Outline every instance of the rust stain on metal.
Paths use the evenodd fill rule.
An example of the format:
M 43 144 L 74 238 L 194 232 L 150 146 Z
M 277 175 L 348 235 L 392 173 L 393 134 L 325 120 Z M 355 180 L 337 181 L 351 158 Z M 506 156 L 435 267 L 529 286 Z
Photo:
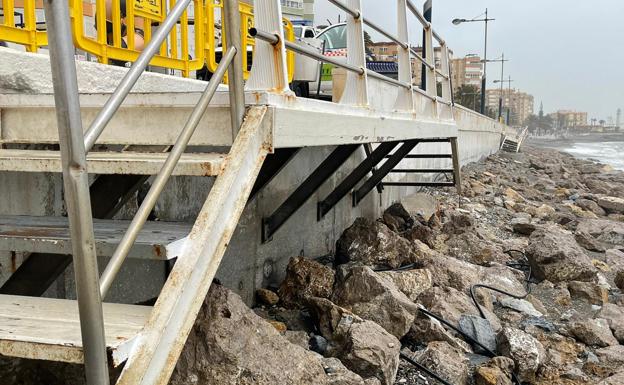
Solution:
M 15 252 L 13 251 L 11 251 L 11 272 L 14 273 L 17 269 L 17 257 Z

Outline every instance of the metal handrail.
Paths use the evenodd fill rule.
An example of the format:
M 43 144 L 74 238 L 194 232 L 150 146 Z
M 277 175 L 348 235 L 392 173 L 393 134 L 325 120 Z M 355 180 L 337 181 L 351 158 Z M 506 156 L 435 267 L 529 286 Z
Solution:
M 406 0 L 407 5 L 409 10 L 413 13 L 421 24 L 422 24 L 423 28 L 427 29 L 431 28 L 432 34 L 435 39 L 442 45 L 446 43 L 441 37 L 432 27 L 431 23 L 427 21 L 423 15 L 413 3 L 411 0 Z
M 146 196 L 104 271 L 100 279 L 100 291 L 102 298 L 106 295 L 115 277 L 121 268 L 139 233 L 147 220 L 167 182 L 171 176 L 180 158 L 186 149 L 190 140 L 213 97 L 227 70 L 237 54 L 236 47 L 230 46 L 223 57 L 217 69 L 191 114 L 177 140 L 160 171 L 156 177 Z
M 161 46 L 192 0 L 180 0 L 171 10 L 159 29 L 133 64 L 113 93 L 109 98 L 92 123 L 84 136 L 84 143 L 87 153 L 90 151 L 105 128 L 121 105 L 144 71 L 155 54 L 159 52 Z

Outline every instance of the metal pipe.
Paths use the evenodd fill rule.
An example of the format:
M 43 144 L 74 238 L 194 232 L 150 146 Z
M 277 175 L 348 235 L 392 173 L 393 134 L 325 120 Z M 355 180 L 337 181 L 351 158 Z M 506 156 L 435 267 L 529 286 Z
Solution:
M 104 298 L 129 252 L 161 193 L 185 150 L 219 85 L 226 71 L 236 55 L 236 49 L 230 46 L 226 52 L 197 104 L 193 110 L 168 157 L 132 221 L 127 231 L 115 251 L 101 277 L 99 292 Z
M 70 228 L 76 287 L 83 348 L 86 380 L 89 385 L 109 385 L 109 379 L 102 305 L 98 283 L 98 270 L 92 221 L 86 155 L 83 140 L 83 133 L 74 53 L 75 53 L 70 25 L 68 2 L 63 0 L 44 0 L 44 6 L 49 38 L 50 58 L 60 144 L 66 204 Z
M 228 78 L 232 135 L 234 141 L 242 125 L 245 112 L 244 78 L 243 67 L 243 58 L 247 53 L 246 47 L 242 47 L 239 5 L 239 0 L 224 0 L 223 5 L 226 39 L 227 46 L 235 48 L 236 55 L 234 57 L 228 70 Z
M 431 70 L 435 69 L 419 54 L 412 48 L 410 48 L 410 50 L 413 56 L 417 59 L 425 66 Z
M 427 88 L 427 70 L 426 66 L 433 70 L 425 60 L 421 68 L 421 88 L 425 91 Z M 427 0 L 423 6 L 424 10 L 424 17 L 427 22 L 432 22 L 432 0 Z M 426 39 L 427 34 L 425 29 L 422 34 L 422 58 L 424 59 L 426 58 L 427 42 L 427 37 Z
M 416 6 L 415 6 L 411 0 L 407 0 L 407 4 L 408 8 L 416 17 L 421 24 L 422 24 L 423 28 L 429 28 L 430 24 L 420 12 Z
M 89 152 L 137 81 L 148 65 L 154 55 L 159 52 L 161 46 L 171 30 L 177 23 L 179 18 L 188 6 L 191 0 L 181 0 L 175 4 L 167 16 L 165 20 L 136 60 L 115 90 L 91 124 L 84 136 L 84 143 L 86 152 Z
M 363 21 L 364 23 L 379 33 L 383 35 L 387 38 L 399 45 L 404 49 L 405 49 L 409 48 L 409 44 L 405 42 L 400 41 L 397 37 L 391 34 L 368 19 L 364 17 Z
M 353 17 L 353 18 L 358 19 L 361 17 L 361 12 L 360 10 L 356 10 L 351 8 L 347 5 L 338 0 L 329 0 L 329 2 L 333 4 L 347 13 Z
M 357 73 L 360 75 L 364 75 L 366 69 L 354 66 L 337 60 L 331 57 L 324 56 L 313 50 L 306 47 L 297 45 L 289 41 L 285 41 L 285 48 L 305 56 L 334 65 L 335 66 Z M 251 28 L 249 31 L 250 35 L 265 41 L 273 45 L 277 45 L 279 42 L 279 36 L 259 30 L 255 28 Z
M 485 115 L 485 103 L 486 95 L 487 77 L 486 73 L 487 65 L 487 52 L 488 30 L 488 10 L 486 7 L 485 16 L 485 41 L 483 71 L 482 83 L 481 92 L 481 102 L 480 111 L 482 115 Z
M 367 74 L 368 76 L 400 87 L 408 89 L 411 89 L 412 85 L 411 84 L 402 82 L 383 75 L 371 70 L 367 70 Z

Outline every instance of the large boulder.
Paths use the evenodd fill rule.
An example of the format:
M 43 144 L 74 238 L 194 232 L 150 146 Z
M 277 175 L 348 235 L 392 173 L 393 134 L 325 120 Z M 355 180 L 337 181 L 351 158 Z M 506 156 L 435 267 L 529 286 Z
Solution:
M 624 244 L 624 222 L 619 222 L 608 220 L 597 219 L 595 220 L 585 220 L 579 223 L 577 230 L 585 232 L 595 237 L 598 241 L 620 247 Z
M 540 228 L 531 235 L 526 253 L 534 274 L 538 278 L 544 280 L 548 280 L 554 283 L 573 280 L 586 281 L 592 280 L 596 274 L 596 269 L 589 258 L 577 244 L 574 238 L 570 233 L 555 227 Z
M 344 277 L 337 282 L 332 298 L 334 303 L 351 311 L 362 318 L 376 322 L 391 334 L 400 339 L 408 332 L 418 310 L 417 306 L 388 279 L 383 277 L 368 267 L 362 266 L 353 266 L 346 272 Z
M 617 213 L 624 213 L 624 199 L 617 197 L 606 196 L 602 196 L 597 199 L 597 204 L 601 207 L 608 212 Z
M 365 385 L 364 380 L 334 360 L 328 360 L 317 354 L 291 343 L 272 326 L 254 313 L 244 304 L 240 297 L 222 286 L 213 284 L 199 313 L 195 325 L 190 334 L 170 381 L 170 385 L 185 385 L 191 383 L 234 385 L 312 384 L 325 385 Z
M 288 307 L 296 307 L 304 303 L 308 297 L 314 297 L 329 298 L 332 292 L 335 278 L 335 274 L 332 269 L 315 261 L 300 256 L 291 259 L 287 267 L 286 276 L 280 286 L 278 293 L 283 304 Z
M 433 280 L 431 272 L 427 269 L 413 269 L 415 270 L 399 271 L 393 271 L 379 272 L 378 274 L 385 278 L 386 278 L 393 282 L 397 288 L 407 296 L 410 300 L 415 301 L 421 293 L 433 286 Z
M 468 382 L 468 365 L 469 361 L 462 351 L 453 347 L 446 342 L 436 341 L 428 344 L 426 349 L 416 357 L 416 361 L 452 384 L 457 385 L 466 385 Z
M 624 343 L 624 308 L 614 304 L 605 303 L 600 310 L 596 313 L 595 318 L 602 319 L 606 320 L 613 334 L 620 343 Z
M 613 335 L 607 320 L 598 318 L 599 319 L 592 319 L 574 322 L 570 327 L 571 334 L 578 340 L 586 345 L 598 347 L 605 347 L 619 344 L 617 340 Z
M 532 383 L 535 379 L 536 373 L 544 359 L 545 353 L 543 346 L 539 341 L 529 334 L 517 329 L 506 327 L 501 330 L 497 337 L 498 350 L 500 354 L 510 358 L 515 362 L 515 368 L 519 379 L 523 382 L 527 382 Z
M 451 287 L 434 287 L 420 294 L 418 301 L 432 313 L 457 326 L 460 320 L 463 315 L 479 315 L 478 310 L 468 295 Z
M 336 245 L 336 260 L 338 263 L 359 262 L 365 265 L 396 268 L 415 261 L 416 257 L 411 242 L 394 232 L 386 225 L 377 221 L 372 221 L 365 218 L 358 218 L 351 227 L 345 230 Z
M 373 377 L 379 379 L 382 385 L 392 385 L 397 372 L 399 363 L 400 341 L 374 322 L 365 320 L 326 299 L 318 298 L 309 299 L 309 305 L 317 317 L 319 329 L 325 338 L 331 342 L 328 354 L 341 360 L 347 368 L 365 378 Z

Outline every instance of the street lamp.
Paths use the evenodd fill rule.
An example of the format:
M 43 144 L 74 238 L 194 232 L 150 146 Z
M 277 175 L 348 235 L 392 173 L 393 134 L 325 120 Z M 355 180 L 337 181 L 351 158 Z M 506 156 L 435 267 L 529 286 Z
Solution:
M 485 22 L 485 38 L 484 61 L 484 65 L 482 81 L 481 98 L 481 114 L 485 115 L 485 105 L 486 83 L 487 54 L 488 23 L 490 21 L 494 21 L 495 19 L 488 18 L 488 10 L 486 7 L 485 14 L 485 18 L 479 19 L 482 15 L 480 15 L 472 19 L 455 19 L 451 22 L 455 25 L 459 25 L 463 23 L 472 22 Z
M 504 63 L 509 60 L 505 59 L 504 53 L 503 53 L 501 58 L 500 59 L 490 60 L 484 60 L 484 62 L 500 62 L 501 64 L 501 80 L 499 81 L 494 80 L 494 83 L 501 83 L 501 88 L 499 98 L 499 107 L 498 120 L 500 121 L 502 117 L 503 98 L 502 97 L 503 91 L 504 73 Z
M 500 83 L 501 85 L 501 100 L 499 109 L 502 111 L 502 103 L 503 97 L 502 99 L 503 85 L 504 83 L 508 83 L 509 90 L 508 93 L 510 101 L 510 105 L 511 103 L 511 84 L 514 80 L 511 79 L 510 75 L 508 80 L 494 80 L 494 84 Z M 510 122 L 510 110 L 511 106 L 507 106 L 507 123 L 509 126 Z M 502 112 L 499 112 L 499 120 L 502 116 Z

